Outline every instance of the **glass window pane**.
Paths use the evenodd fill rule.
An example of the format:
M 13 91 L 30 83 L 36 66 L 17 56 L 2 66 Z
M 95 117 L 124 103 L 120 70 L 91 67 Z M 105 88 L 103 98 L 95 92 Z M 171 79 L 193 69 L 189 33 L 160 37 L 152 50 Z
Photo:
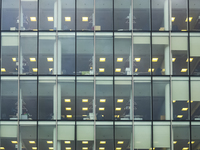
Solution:
M 96 33 L 96 39 L 95 43 L 96 43 L 95 47 L 96 55 L 96 74 L 99 75 L 112 75 L 113 73 L 113 33 Z M 115 72 L 117 72 L 121 73 L 121 68 L 115 68 Z
M 200 20 L 199 16 L 200 10 L 200 2 L 197 0 L 190 0 L 189 3 L 189 13 L 191 17 L 193 17 L 191 21 L 189 21 L 190 30 L 195 31 L 199 31 L 200 29 Z
M 197 122 L 192 122 L 191 125 L 192 123 L 191 130 L 191 145 L 192 149 L 198 149 L 199 148 L 200 136 L 199 138 L 200 132 L 200 124 Z
M 96 80 L 96 114 L 97 120 L 113 120 L 114 115 L 113 112 L 113 79 L 112 77 L 97 77 Z M 122 109 L 118 110 L 119 111 Z
M 172 0 L 171 3 L 172 19 L 171 17 L 172 21 L 172 29 L 170 30 L 175 31 L 186 31 L 188 30 L 187 26 L 188 22 L 187 9 L 188 5 L 187 7 L 187 0 Z M 191 20 L 189 17 L 189 21 Z
M 188 83 L 189 78 L 186 77 L 182 78 L 181 79 L 177 77 L 173 77 L 172 80 L 172 88 L 171 93 L 172 93 L 173 113 L 173 120 L 188 120 L 190 116 L 189 114 L 190 110 L 189 101 L 189 81 Z
M 166 36 L 157 36 L 153 34 L 152 41 L 152 69 L 153 75 L 169 75 L 170 73 L 170 59 L 169 42 L 169 38 L 167 33 Z
M 170 120 L 170 89 L 170 85 L 169 78 L 159 78 L 153 77 L 153 120 Z
M 113 30 L 113 0 L 108 0 L 104 1 L 100 0 L 95 0 L 95 26 L 92 28 L 97 31 L 102 30 Z
M 9 34 L 8 32 L 5 32 L 1 34 L 2 38 L 1 39 L 1 74 L 5 74 L 16 75 L 18 74 L 18 68 L 19 64 L 18 57 L 18 51 L 19 41 L 18 34 L 16 33 Z
M 132 55 L 131 38 L 131 33 L 115 33 L 114 42 L 114 63 L 115 61 L 114 67 L 122 70 L 120 72 L 116 72 L 115 70 L 115 75 L 131 75 L 132 70 L 131 72 L 132 67 L 129 67 L 133 65 L 131 63 L 132 59 Z
M 133 30 L 139 31 L 143 30 L 144 31 L 149 31 L 151 29 L 150 16 L 150 1 L 148 0 L 133 0 Z
M 123 31 L 127 31 L 132 29 L 131 19 L 130 15 L 131 17 L 131 0 L 122 1 L 120 0 L 115 0 L 114 3 L 114 30 Z
M 76 15 L 77 13 L 76 26 L 76 30 L 89 31 L 95 29 L 93 28 L 94 20 L 94 14 L 93 10 L 94 4 L 94 0 L 86 0 L 88 1 L 77 0 L 76 5 L 77 3 Z
M 94 81 L 93 77 L 79 77 L 77 78 L 76 87 L 76 120 L 94 120 L 94 112 L 93 108 L 94 94 Z
M 4 0 L 2 1 L 2 5 L 1 22 L 1 30 L 9 30 L 13 31 L 18 30 L 19 26 L 19 1 L 13 0 Z
M 93 75 L 94 73 L 93 69 L 94 59 L 94 34 L 92 33 L 87 33 L 83 34 L 79 32 L 78 34 L 77 32 L 77 43 L 76 41 L 77 46 L 77 50 L 76 65 L 77 63 L 76 70 L 77 68 L 76 73 L 78 75 Z
M 143 77 L 139 79 L 135 78 L 136 80 L 134 82 L 134 120 L 151 120 L 152 116 L 151 96 L 151 78 L 149 77 Z
M 38 119 L 41 120 L 55 120 L 56 118 L 56 113 L 57 115 L 56 108 L 57 110 L 56 105 L 57 101 L 56 94 L 57 90 L 55 89 L 57 88 L 55 82 L 55 78 L 49 77 L 45 77 L 45 76 L 43 77 L 39 77 L 38 90 Z

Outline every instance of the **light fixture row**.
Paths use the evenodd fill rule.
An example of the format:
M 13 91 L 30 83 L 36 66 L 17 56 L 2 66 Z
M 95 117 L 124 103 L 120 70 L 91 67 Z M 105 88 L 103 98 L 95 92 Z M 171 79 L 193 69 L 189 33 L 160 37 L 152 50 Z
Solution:
M 173 103 L 177 102 L 175 101 L 177 100 L 173 100 Z M 187 100 L 187 103 L 189 103 L 189 100 Z M 192 99 L 190 102 L 193 103 Z
M 32 57 L 28 58 L 30 59 L 30 62 L 36 62 L 36 58 Z M 52 57 L 48 57 L 47 60 L 49 62 L 53 62 L 53 58 Z M 16 57 L 14 57 L 12 58 L 13 62 L 16 62 Z
M 72 110 L 71 107 L 65 107 L 66 112 L 67 111 L 71 111 Z M 88 107 L 82 107 L 82 111 L 88 111 Z M 104 111 L 105 109 L 105 107 L 99 107 L 99 111 Z M 117 111 L 121 111 L 121 107 L 116 107 L 115 110 Z M 71 115 L 67 115 L 67 118 L 71 118 L 73 116 Z
M 174 22 L 175 21 L 175 17 L 171 17 L 171 21 Z M 193 18 L 194 17 L 189 17 L 189 22 L 191 22 Z M 188 16 L 185 20 L 185 22 L 188 22 Z
M 99 102 L 101 103 L 105 103 L 106 101 L 106 99 L 100 99 Z M 117 99 L 117 103 L 123 103 L 123 99 Z M 70 100 L 72 99 L 64 99 L 64 102 L 68 102 L 67 103 L 72 101 Z M 88 102 L 88 99 L 82 99 L 83 104 L 84 103 Z
M 54 17 L 47 17 L 47 20 L 50 22 L 54 21 Z M 30 21 L 34 22 L 37 21 L 36 17 L 30 17 Z M 88 22 L 88 17 L 82 17 L 82 21 L 84 22 Z M 71 20 L 71 17 L 65 17 L 65 21 L 68 22 L 72 21 Z

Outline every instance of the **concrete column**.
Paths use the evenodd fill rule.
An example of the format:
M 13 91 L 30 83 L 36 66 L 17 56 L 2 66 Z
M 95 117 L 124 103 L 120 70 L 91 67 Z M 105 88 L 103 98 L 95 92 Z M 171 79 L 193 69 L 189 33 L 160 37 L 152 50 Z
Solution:
M 131 12 L 133 11 L 131 5 L 130 6 L 129 19 L 129 30 L 132 30 L 132 26 L 133 22 L 132 13 Z
M 57 134 L 56 127 L 54 127 L 53 130 L 53 149 L 56 150 L 57 150 L 56 146 L 57 140 Z
M 18 116 L 19 114 L 19 119 L 21 119 L 22 118 L 23 108 L 22 109 L 23 105 L 22 92 L 21 88 L 20 90 L 19 93 L 20 91 L 19 96 L 19 112 Z
M 61 41 L 59 40 L 56 41 L 58 42 L 57 45 L 55 41 L 54 46 L 54 66 L 53 73 L 56 74 L 61 74 L 62 72 L 61 68 L 62 70 L 62 54 Z
M 23 61 L 22 48 L 18 49 L 20 50 L 20 54 L 18 62 L 18 66 L 19 72 L 21 75 L 23 72 Z M 19 38 L 20 38 L 20 37 L 19 36 Z
M 62 13 L 61 0 L 57 0 L 54 4 L 54 30 L 57 29 L 57 30 L 61 30 L 61 25 Z
M 61 85 L 58 83 L 57 87 L 55 84 L 54 87 L 53 102 L 53 114 L 54 120 L 58 119 L 59 121 L 61 118 Z
M 134 110 L 134 105 L 132 97 L 132 92 L 134 91 L 130 90 L 130 118 L 128 118 L 134 120 L 133 112 Z M 133 84 L 133 83 L 132 82 L 132 84 Z
M 58 83 L 57 96 L 57 105 L 58 109 L 57 107 L 58 110 L 57 115 L 57 119 L 60 120 L 61 118 L 61 85 L 62 84 Z
M 164 29 L 167 30 L 169 29 L 169 21 L 168 23 L 169 19 L 169 7 L 168 0 L 164 0 Z M 170 20 L 171 22 L 171 19 Z
M 172 62 L 170 62 L 170 55 L 169 50 L 169 46 L 167 45 L 166 47 L 165 45 L 164 56 L 165 70 L 165 75 L 169 75 L 170 73 L 170 67 L 169 67 Z
M 166 84 L 165 89 L 165 120 L 170 120 L 170 88 L 169 90 L 170 84 L 168 84 L 170 83 Z
M 53 119 L 56 120 L 57 116 L 56 117 L 57 113 L 57 106 L 56 108 L 57 104 L 57 88 L 56 83 L 53 88 L 54 88 L 53 91 Z

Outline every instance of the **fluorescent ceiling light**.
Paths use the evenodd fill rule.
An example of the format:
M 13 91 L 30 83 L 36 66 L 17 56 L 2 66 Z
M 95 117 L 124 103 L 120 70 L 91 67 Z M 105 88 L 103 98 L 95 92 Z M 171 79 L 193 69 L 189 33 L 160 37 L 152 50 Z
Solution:
M 47 58 L 48 63 L 49 62 L 52 62 L 53 60 L 53 58 Z
M 158 58 L 152 58 L 152 62 L 157 62 L 158 60 Z
M 175 62 L 176 58 L 172 58 L 172 62 Z
M 188 31 L 186 29 L 182 29 L 181 31 Z
M 37 72 L 39 70 L 36 68 L 32 68 L 33 72 Z
M 0 149 L 6 149 L 4 147 L 0 147 Z
M 106 101 L 106 99 L 100 99 L 101 104 L 102 103 L 105 103 Z
M 67 118 L 72 118 L 72 115 L 66 115 Z
M 103 107 L 99 107 L 99 111 L 104 111 L 106 109 Z
M 115 72 L 121 72 L 121 68 L 117 68 L 116 67 Z
M 106 60 L 106 58 L 99 58 L 99 62 L 105 62 Z
M 136 63 L 137 62 L 140 62 L 141 58 L 135 58 Z
M 121 150 L 123 148 L 119 147 L 116 147 L 116 150 Z
M 123 141 L 118 141 L 117 144 L 123 144 L 125 142 Z
M 88 144 L 88 141 L 82 141 L 82 144 Z
M 54 68 L 49 68 L 49 72 L 51 72 L 53 69 Z
M 83 112 L 84 111 L 87 111 L 88 109 L 88 107 L 82 107 Z
M 11 143 L 15 144 L 19 143 L 16 141 L 11 141 Z
M 119 118 L 121 116 L 119 115 L 115 115 L 115 118 Z
M 99 72 L 104 72 L 106 70 L 103 68 L 99 68 Z
M 177 118 L 182 118 L 184 116 L 182 115 L 177 115 Z
M 187 108 L 182 108 L 182 111 L 187 111 L 189 109 Z
M 47 17 L 48 21 L 54 21 L 53 17 Z
M 173 100 L 173 103 L 177 102 L 175 101 L 177 100 Z
M 86 117 L 88 115 L 83 115 L 81 116 Z
M 165 72 L 165 69 L 162 69 L 162 72 Z
M 67 144 L 71 144 L 71 141 L 66 141 L 63 143 Z
M 138 68 L 135 68 L 135 72 L 139 71 L 138 70 Z
M 85 22 L 89 21 L 88 20 L 88 17 L 82 17 L 82 21 Z
M 191 22 L 193 18 L 194 17 L 189 17 L 189 22 Z M 188 22 L 188 16 L 185 21 L 186 22 Z
M 189 103 L 189 100 L 186 102 Z M 193 103 L 192 99 L 191 102 L 192 103 Z
M 182 68 L 181 72 L 187 72 L 187 68 Z
M 117 58 L 117 62 L 123 62 L 123 58 Z
M 16 62 L 16 58 L 12 58 L 13 62 Z
M 32 149 L 36 150 L 38 148 L 36 147 L 32 147 Z
M 190 148 L 187 147 L 185 147 L 181 150 L 188 150 Z
M 106 144 L 106 141 L 100 141 L 100 144 Z
M 35 144 L 35 141 L 29 141 L 30 144 Z
M 99 150 L 105 150 L 105 147 L 99 147 Z
M 117 103 L 123 103 L 123 99 L 117 99 Z
M 71 150 L 71 147 L 67 147 L 64 149 L 68 150 Z
M 118 111 L 121 111 L 121 108 L 119 107 L 114 110 Z
M 53 141 L 47 141 L 47 144 L 53 144 Z
M 65 21 L 70 22 L 71 21 L 71 17 L 65 17 Z
M 66 111 L 71 111 L 71 107 L 66 107 L 66 109 L 65 107 Z
M 150 69 L 149 67 L 148 72 L 151 72 L 151 68 Z M 152 72 L 154 72 L 154 68 L 152 68 Z
M 65 102 L 71 102 L 71 99 L 64 99 Z
M 36 58 L 29 58 L 31 62 L 35 62 L 36 60 Z
M 193 58 L 190 58 L 190 62 L 194 61 L 193 60 Z M 186 61 L 187 63 L 188 61 L 188 57 Z
M 30 20 L 34 22 L 35 21 L 37 21 L 36 18 L 37 17 L 30 17 Z
M 88 99 L 82 99 L 82 102 L 88 102 Z
M 49 150 L 53 150 L 54 148 L 53 147 L 49 147 Z
M 82 147 L 82 150 L 88 150 L 88 147 Z
M 174 22 L 175 21 L 175 17 L 171 17 L 171 21 Z
M 178 141 L 173 141 L 173 144 L 176 144 L 177 142 Z
M 6 69 L 5 68 L 1 68 L 1 72 L 6 72 Z

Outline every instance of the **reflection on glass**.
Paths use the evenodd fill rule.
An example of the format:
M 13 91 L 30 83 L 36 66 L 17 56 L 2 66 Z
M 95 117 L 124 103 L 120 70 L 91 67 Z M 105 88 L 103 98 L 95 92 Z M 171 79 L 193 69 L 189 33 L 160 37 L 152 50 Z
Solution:
M 190 30 L 195 31 L 199 31 L 200 29 L 200 20 L 199 16 L 200 8 L 200 3 L 198 1 L 194 0 L 190 0 L 189 3 L 189 13 L 191 17 L 193 17 L 191 21 L 189 21 Z
M 192 123 L 191 130 L 191 145 L 192 149 L 198 149 L 200 141 L 199 134 L 200 136 L 200 124 L 197 122 L 192 122 L 191 125 Z M 188 144 L 190 144 L 189 141 Z

